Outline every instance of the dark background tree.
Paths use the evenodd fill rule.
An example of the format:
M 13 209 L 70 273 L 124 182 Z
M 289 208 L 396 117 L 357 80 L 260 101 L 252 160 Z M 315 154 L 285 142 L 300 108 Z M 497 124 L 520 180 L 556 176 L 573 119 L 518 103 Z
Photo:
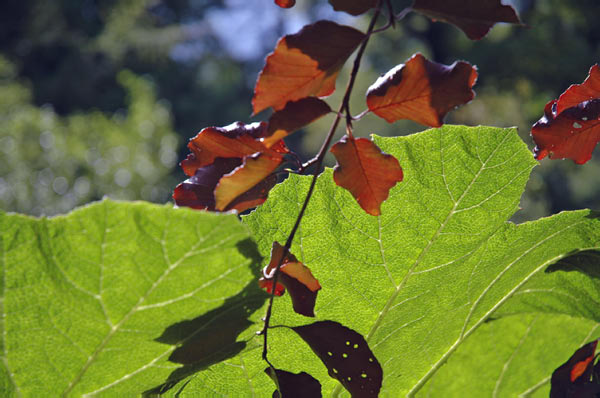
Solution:
M 291 10 L 281 10 L 269 0 L 136 0 L 130 1 L 100 0 L 8 0 L 0 3 L 0 152 L 0 208 L 35 214 L 55 214 L 106 195 L 126 199 L 141 199 L 163 202 L 168 200 L 175 181 L 183 178 L 175 164 L 183 158 L 185 142 L 201 128 L 211 125 L 222 126 L 233 120 L 249 121 L 263 119 L 264 114 L 251 119 L 250 100 L 257 73 L 280 35 L 298 30 L 303 24 L 321 18 L 348 20 L 353 17 L 334 12 L 326 1 L 304 0 Z M 544 104 L 564 91 L 572 82 L 583 82 L 590 66 L 600 60 L 600 27 L 595 21 L 600 12 L 598 1 L 511 0 L 527 27 L 499 25 L 484 40 L 471 42 L 457 29 L 412 13 L 397 31 L 379 35 L 371 45 L 355 92 L 364 92 L 377 73 L 405 61 L 414 51 L 421 51 L 432 60 L 448 64 L 462 58 L 478 66 L 480 74 L 475 101 L 453 113 L 446 122 L 473 125 L 517 126 L 527 143 L 530 127 L 543 113 Z M 579 167 L 568 161 L 545 161 L 535 170 L 522 203 L 524 210 L 515 220 L 530 219 L 565 209 L 600 206 L 600 162 L 597 154 L 590 163 Z M 372 132 L 383 135 L 409 133 L 423 128 L 411 122 L 398 122 L 391 126 L 369 115 L 357 125 L 364 136 Z M 289 145 L 307 156 L 320 144 L 324 126 L 330 122 L 326 118 L 291 138 Z M 365 109 L 364 97 L 355 94 L 351 107 L 355 114 Z M 397 12 L 412 1 L 396 0 Z

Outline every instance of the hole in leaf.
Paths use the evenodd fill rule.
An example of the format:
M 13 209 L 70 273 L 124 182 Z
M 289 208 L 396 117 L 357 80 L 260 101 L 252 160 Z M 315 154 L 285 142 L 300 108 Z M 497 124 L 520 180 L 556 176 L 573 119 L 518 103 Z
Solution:
M 347 358 L 348 356 L 348 354 L 347 353 L 343 353 L 342 356 L 343 358 Z

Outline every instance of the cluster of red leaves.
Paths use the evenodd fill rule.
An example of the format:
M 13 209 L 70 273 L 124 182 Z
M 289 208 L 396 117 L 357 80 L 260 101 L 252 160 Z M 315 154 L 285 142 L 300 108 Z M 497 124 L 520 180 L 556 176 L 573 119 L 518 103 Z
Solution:
M 578 349 L 567 361 L 553 372 L 551 379 L 551 387 L 550 398 L 590 397 L 594 397 L 600 394 L 600 363 L 593 364 L 597 357 L 596 351 L 598 340 L 595 340 Z
M 582 84 L 575 84 L 571 86 L 556 100 L 549 101 L 545 107 L 544 115 L 532 128 L 531 133 L 536 145 L 535 152 L 536 158 L 540 160 L 549 155 L 550 159 L 561 158 L 569 158 L 578 164 L 582 164 L 591 159 L 593 150 L 600 140 L 600 65 L 597 64 L 591 67 L 588 76 Z

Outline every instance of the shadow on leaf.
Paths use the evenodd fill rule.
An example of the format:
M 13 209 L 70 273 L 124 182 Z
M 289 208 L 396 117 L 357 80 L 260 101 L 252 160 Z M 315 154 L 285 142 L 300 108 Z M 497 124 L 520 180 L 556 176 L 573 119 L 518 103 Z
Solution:
M 558 271 L 563 271 L 567 272 L 576 271 L 583 273 L 595 279 L 600 279 L 600 251 L 596 250 L 587 250 L 585 251 L 578 252 L 567 257 L 548 267 L 545 272 L 550 273 Z
M 228 298 L 221 306 L 193 319 L 181 321 L 167 327 L 156 341 L 161 343 L 174 345 L 178 346 L 169 357 L 169 361 L 183 365 L 172 372 L 166 381 L 143 393 L 143 397 L 150 397 L 159 396 L 170 390 L 187 377 L 212 365 L 233 357 L 242 351 L 246 346 L 246 342 L 237 340 L 238 336 L 254 323 L 248 319 L 250 315 L 263 306 L 268 295 L 258 288 L 257 279 L 253 279 L 236 295 Z M 241 254 L 252 260 L 250 267 L 255 275 L 258 275 L 262 259 L 254 242 L 250 238 L 239 243 L 237 247 Z

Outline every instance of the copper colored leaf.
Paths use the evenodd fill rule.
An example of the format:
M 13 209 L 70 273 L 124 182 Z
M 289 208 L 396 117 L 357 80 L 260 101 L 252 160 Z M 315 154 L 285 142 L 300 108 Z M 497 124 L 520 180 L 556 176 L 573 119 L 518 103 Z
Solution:
M 412 7 L 415 10 L 429 17 L 435 21 L 442 21 L 453 24 L 462 30 L 471 40 L 478 40 L 484 37 L 495 24 L 500 22 L 520 24 L 521 23 L 515 11 L 512 6 L 502 4 L 501 0 L 415 0 Z
M 312 324 L 292 328 L 311 348 L 326 366 L 330 376 L 338 380 L 350 393 L 353 398 L 377 397 L 381 388 L 383 373 L 381 366 L 361 334 L 336 322 L 330 321 L 320 321 Z
M 381 214 L 380 207 L 382 202 L 386 200 L 390 189 L 403 179 L 403 173 L 397 159 L 391 155 L 383 153 L 371 140 L 364 138 L 356 138 L 345 136 L 332 147 L 331 151 L 336 158 L 338 163 L 334 170 L 334 180 L 336 184 L 350 191 L 361 207 L 368 213 L 376 216 Z
M 272 280 L 278 264 L 281 263 L 280 272 L 278 276 L 278 282 L 275 288 L 275 294 L 279 296 L 283 294 L 284 288 L 288 290 L 291 298 L 294 310 L 298 313 L 306 316 L 315 317 L 314 308 L 316 301 L 317 293 L 321 288 L 320 284 L 307 267 L 297 260 L 298 259 L 277 242 L 273 242 L 270 261 L 268 265 L 263 269 L 263 276 L 259 281 L 259 286 L 266 289 L 270 294 L 272 287 Z
M 259 152 L 267 152 L 272 156 L 277 156 L 276 151 L 267 149 L 260 139 L 267 134 L 267 123 L 254 123 L 247 125 L 237 122 L 224 127 L 209 127 L 202 130 L 188 143 L 188 147 L 192 153 L 181 163 L 184 172 L 189 176 L 193 176 L 198 168 L 206 166 L 212 163 L 217 157 L 226 158 L 241 158 Z
M 451 110 L 472 100 L 475 94 L 472 88 L 477 79 L 477 68 L 462 60 L 449 65 L 444 65 L 427 60 L 423 55 L 416 53 L 404 64 L 400 64 L 379 78 L 367 91 L 367 104 L 370 110 L 390 123 L 402 119 L 409 119 L 427 126 L 438 127 L 442 125 L 444 116 Z
M 333 6 L 334 10 L 339 11 L 343 11 L 355 16 L 362 14 L 373 8 L 377 6 L 377 0 L 329 0 L 329 3 Z
M 290 8 L 294 6 L 296 2 L 295 0 L 275 0 L 275 4 L 283 8 Z
M 276 112 L 270 117 L 268 124 L 268 136 L 262 141 L 268 148 L 281 139 L 299 129 L 330 112 L 332 110 L 326 102 L 314 97 L 308 97 L 292 102 L 288 102 L 284 109 Z
M 320 97 L 330 95 L 335 89 L 335 81 L 340 68 L 347 59 L 365 37 L 363 33 L 351 27 L 339 25 L 330 21 L 319 21 L 314 24 L 305 26 L 302 30 L 295 34 L 287 35 L 280 39 L 273 53 L 268 56 L 264 67 L 259 76 L 255 87 L 253 101 L 253 110 L 255 114 L 269 107 L 279 110 L 283 109 L 288 101 L 293 101 L 311 96 L 316 96 Z
M 239 158 L 216 158 L 212 164 L 197 169 L 194 175 L 176 187 L 173 194 L 173 199 L 178 206 L 190 207 L 196 209 L 213 211 L 218 210 L 224 211 L 235 210 L 240 212 L 257 206 L 263 203 L 266 199 L 270 190 L 276 184 L 276 179 L 273 175 L 264 178 L 256 184 L 245 191 L 238 191 L 236 196 L 221 208 L 216 209 L 215 189 L 222 177 L 230 173 L 239 167 L 242 162 Z
M 220 179 L 214 191 L 216 209 L 222 211 L 228 207 L 235 199 L 252 188 L 271 175 L 283 161 L 282 157 L 270 157 L 263 153 L 245 157 L 242 165 Z
M 179 206 L 190 207 L 196 209 L 208 210 L 215 211 L 215 200 L 213 192 L 217 184 L 223 175 L 227 174 L 236 168 L 241 164 L 241 160 L 236 158 L 224 159 L 226 158 L 216 158 L 212 164 L 195 169 L 195 174 L 177 186 L 174 191 L 173 196 L 175 203 Z
M 551 387 L 550 398 L 587 397 L 593 397 L 600 392 L 600 385 L 597 380 L 592 381 L 592 374 L 594 370 L 594 365 L 595 353 L 598 341 L 599 340 L 595 340 L 578 349 L 569 359 L 569 360 L 554 371 L 551 380 Z
M 278 388 L 272 395 L 273 398 L 322 398 L 321 385 L 319 381 L 306 372 L 301 372 L 297 374 L 282 370 L 269 367 L 265 369 L 265 373 L 275 382 Z
M 562 94 L 558 100 L 552 100 L 546 105 L 543 117 L 533 125 L 531 133 L 536 145 L 534 152 L 538 161 L 549 155 L 550 159 L 563 158 L 569 158 L 578 164 L 586 163 L 592 156 L 593 151 L 600 139 L 600 65 L 594 65 L 590 70 L 589 74 L 583 84 L 573 85 Z

